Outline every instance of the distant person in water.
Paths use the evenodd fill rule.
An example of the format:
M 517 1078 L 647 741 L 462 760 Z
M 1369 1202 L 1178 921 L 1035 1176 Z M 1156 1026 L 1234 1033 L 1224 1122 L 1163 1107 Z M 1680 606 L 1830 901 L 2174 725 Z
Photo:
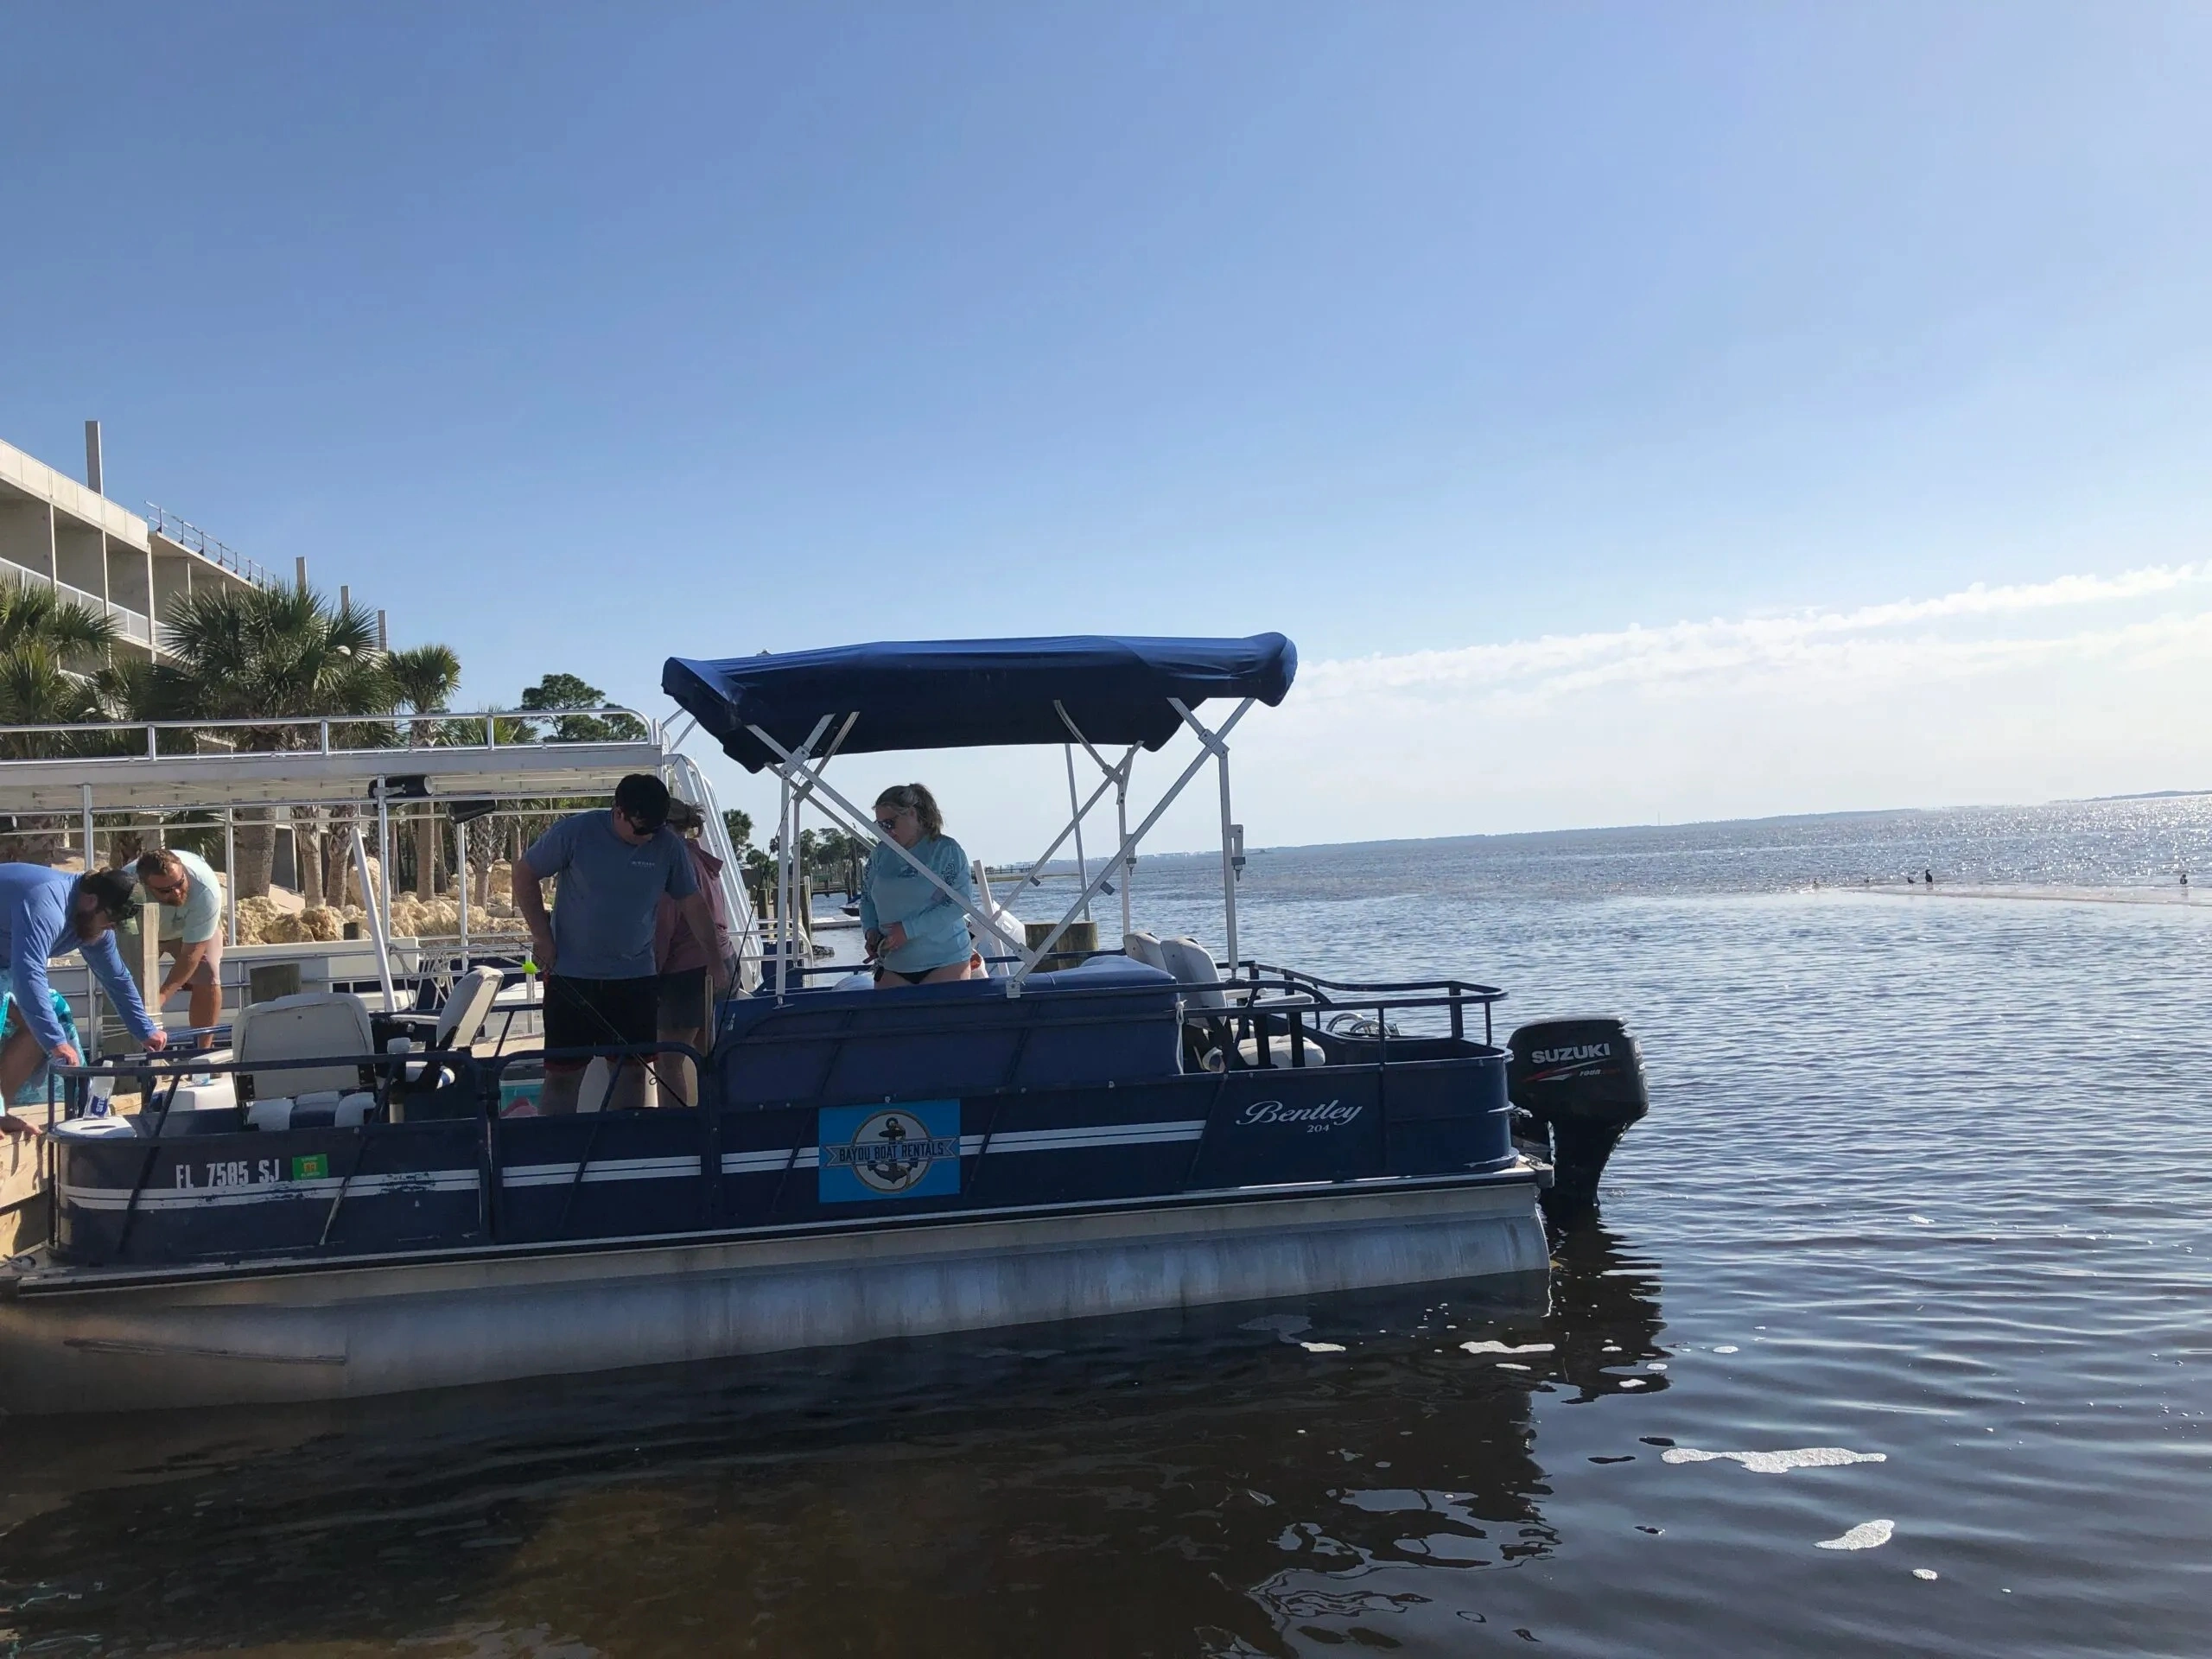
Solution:
M 890 844 L 878 844 L 869 856 L 861 881 L 860 918 L 877 988 L 954 982 L 981 973 L 982 965 L 970 939 L 966 914 L 957 904 Z M 941 812 L 930 791 L 919 783 L 886 789 L 874 804 L 874 823 L 884 841 L 910 854 L 963 901 L 972 903 L 972 880 L 967 855 L 957 842 L 944 835 Z
M 1923 879 L 1927 886 L 1931 888 L 1936 885 L 1935 879 L 1932 873 L 1932 868 L 1923 868 Z

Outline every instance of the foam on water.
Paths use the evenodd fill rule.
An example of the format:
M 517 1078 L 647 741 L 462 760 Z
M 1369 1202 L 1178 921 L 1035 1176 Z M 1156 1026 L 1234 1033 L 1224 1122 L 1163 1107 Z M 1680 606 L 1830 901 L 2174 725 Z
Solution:
M 1815 1548 L 1828 1550 L 1859 1550 L 1878 1548 L 1890 1541 L 1893 1534 L 1895 1522 L 1888 1519 L 1875 1519 L 1858 1524 L 1837 1538 L 1818 1541 Z
M 1887 1454 L 1860 1452 L 1840 1447 L 1826 1446 L 1772 1451 L 1709 1451 L 1684 1446 L 1672 1446 L 1662 1452 L 1662 1462 L 1671 1465 L 1694 1464 L 1720 1460 L 1733 1461 L 1755 1472 L 1783 1473 L 1802 1468 L 1826 1468 L 1866 1463 L 1884 1463 Z
M 1461 1351 L 1471 1354 L 1526 1354 L 1551 1353 L 1556 1351 L 1556 1344 L 1549 1343 L 1531 1343 L 1511 1344 L 1495 1340 L 1465 1341 L 1459 1345 Z

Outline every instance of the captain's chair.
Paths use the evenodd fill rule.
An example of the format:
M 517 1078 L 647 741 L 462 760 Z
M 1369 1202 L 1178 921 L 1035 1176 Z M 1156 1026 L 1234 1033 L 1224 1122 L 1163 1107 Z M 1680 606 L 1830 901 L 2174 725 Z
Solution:
M 457 975 L 435 1021 L 416 1014 L 372 1015 L 372 1025 L 382 1049 L 393 1036 L 405 1036 L 431 1051 L 467 1050 L 480 1035 L 504 980 L 499 969 L 480 965 Z
M 352 993 L 301 993 L 249 1005 L 238 1013 L 233 1026 L 233 1048 L 251 1097 L 259 1101 L 332 1090 L 348 1092 L 361 1088 L 365 1074 L 359 1059 L 349 1058 L 326 1066 L 287 1066 L 253 1071 L 254 1063 L 371 1056 L 374 1052 L 369 1013 L 364 999 Z
M 1136 931 L 1124 934 L 1124 952 L 1131 959 L 1165 971 L 1169 971 L 1159 937 L 1148 931 Z

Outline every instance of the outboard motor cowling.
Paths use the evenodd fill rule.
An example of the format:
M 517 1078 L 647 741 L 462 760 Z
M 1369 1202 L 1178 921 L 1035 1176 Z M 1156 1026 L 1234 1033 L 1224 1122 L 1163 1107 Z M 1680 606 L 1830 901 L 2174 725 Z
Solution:
M 1648 1113 L 1649 1100 L 1640 1051 L 1623 1020 L 1610 1016 L 1541 1020 L 1517 1028 L 1510 1038 L 1508 1082 L 1510 1099 L 1548 1136 L 1554 1168 L 1554 1185 L 1547 1204 L 1553 1209 L 1581 1209 L 1594 1204 L 1602 1172 L 1622 1133 Z

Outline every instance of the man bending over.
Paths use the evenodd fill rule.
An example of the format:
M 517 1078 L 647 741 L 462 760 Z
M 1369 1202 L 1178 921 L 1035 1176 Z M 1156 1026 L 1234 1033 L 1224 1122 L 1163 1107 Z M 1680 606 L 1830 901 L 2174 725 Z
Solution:
M 157 1010 L 181 991 L 188 990 L 189 1025 L 201 1031 L 200 1047 L 212 1046 L 210 1028 L 219 1023 L 221 1010 L 220 968 L 223 949 L 224 892 L 218 874 L 199 855 L 180 849 L 158 849 L 143 855 L 135 866 L 141 887 L 157 902 L 160 948 L 172 959 L 152 1003 Z
M 0 951 L 9 963 L 10 988 L 23 1024 L 0 1047 L 0 1101 L 9 1100 L 43 1063 L 78 1065 L 83 1061 L 54 1014 L 46 966 L 49 957 L 75 949 L 105 986 L 132 1033 L 150 1052 L 163 1048 L 166 1039 L 148 1012 L 121 958 L 111 930 L 136 907 L 131 876 L 121 871 L 91 872 L 79 876 L 36 865 L 0 862 Z M 0 1116 L 0 1128 L 19 1135 L 35 1127 L 12 1115 Z

